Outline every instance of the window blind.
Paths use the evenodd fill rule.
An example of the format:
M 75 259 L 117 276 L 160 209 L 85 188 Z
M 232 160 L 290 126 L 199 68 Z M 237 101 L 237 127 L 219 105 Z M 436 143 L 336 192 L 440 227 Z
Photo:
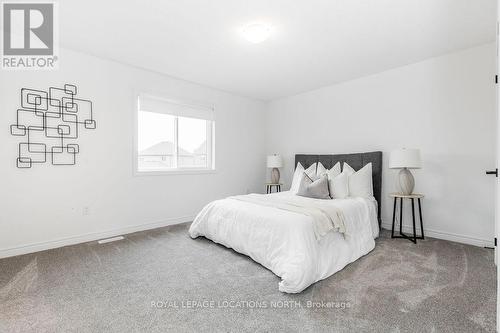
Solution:
M 149 112 L 162 113 L 177 116 L 194 118 L 208 120 L 212 121 L 215 120 L 215 115 L 214 108 L 200 105 L 189 104 L 172 100 L 141 94 L 139 97 L 139 110 Z

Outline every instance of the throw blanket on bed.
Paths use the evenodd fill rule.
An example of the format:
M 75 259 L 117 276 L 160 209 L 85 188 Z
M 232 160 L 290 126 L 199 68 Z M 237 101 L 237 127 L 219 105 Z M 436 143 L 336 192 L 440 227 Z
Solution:
M 332 230 L 335 230 L 343 234 L 346 232 L 343 214 L 341 210 L 333 205 L 326 205 L 317 199 L 313 200 L 295 196 L 281 196 L 258 194 L 249 194 L 247 195 L 243 195 L 228 197 L 231 199 L 253 203 L 259 205 L 267 206 L 298 213 L 303 215 L 310 216 L 313 220 L 313 226 L 316 239 L 318 240 Z

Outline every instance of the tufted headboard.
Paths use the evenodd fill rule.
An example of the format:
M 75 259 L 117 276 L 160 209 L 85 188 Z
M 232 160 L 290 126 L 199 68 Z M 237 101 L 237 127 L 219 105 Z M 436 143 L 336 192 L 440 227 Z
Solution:
M 358 170 L 368 163 L 372 162 L 372 168 L 373 186 L 374 196 L 378 205 L 378 219 L 380 225 L 381 219 L 381 201 L 382 179 L 382 151 L 378 151 L 374 152 L 359 153 L 345 154 L 322 155 L 310 154 L 295 154 L 295 168 L 299 161 L 305 169 L 316 162 L 321 162 L 325 168 L 329 169 L 334 166 L 337 162 L 341 162 L 341 167 L 343 170 L 343 162 L 348 163 L 353 169 Z

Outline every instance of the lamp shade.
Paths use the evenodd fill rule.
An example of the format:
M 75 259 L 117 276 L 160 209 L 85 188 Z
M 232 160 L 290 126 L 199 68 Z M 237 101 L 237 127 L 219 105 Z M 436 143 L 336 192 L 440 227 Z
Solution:
M 281 156 L 279 155 L 270 155 L 268 156 L 267 157 L 267 167 L 270 168 L 279 168 L 283 166 L 283 161 Z
M 391 152 L 390 159 L 389 168 L 396 169 L 400 168 L 417 169 L 422 167 L 422 163 L 419 149 L 408 149 L 404 148 L 400 149 Z

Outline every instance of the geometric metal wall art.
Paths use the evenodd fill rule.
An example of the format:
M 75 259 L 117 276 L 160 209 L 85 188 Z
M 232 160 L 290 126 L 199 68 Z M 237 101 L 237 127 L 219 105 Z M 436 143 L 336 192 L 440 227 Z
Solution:
M 10 126 L 11 135 L 24 137 L 23 141 L 19 143 L 16 164 L 18 168 L 30 168 L 37 163 L 45 163 L 50 159 L 51 165 L 76 165 L 76 156 L 80 150 L 79 144 L 75 142 L 79 135 L 80 128 L 87 129 L 96 129 L 96 122 L 93 115 L 92 102 L 86 99 L 77 98 L 77 89 L 76 85 L 65 84 L 63 88 L 51 87 L 47 91 L 24 88 L 21 89 L 21 107 L 17 110 L 16 123 Z

